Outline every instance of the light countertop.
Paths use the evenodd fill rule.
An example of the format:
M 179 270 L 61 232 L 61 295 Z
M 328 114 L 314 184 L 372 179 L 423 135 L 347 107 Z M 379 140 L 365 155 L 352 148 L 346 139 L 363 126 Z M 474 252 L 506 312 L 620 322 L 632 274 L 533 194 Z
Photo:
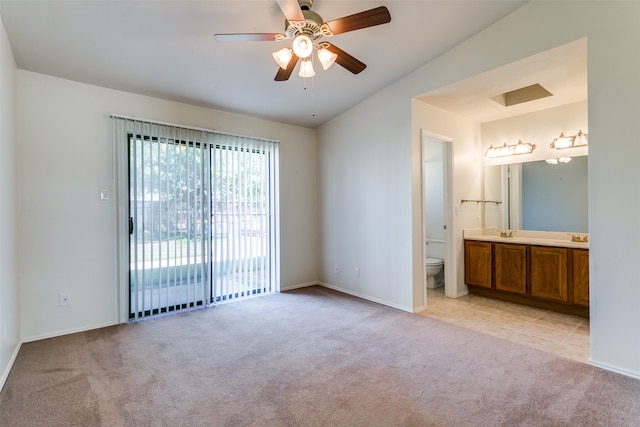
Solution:
M 587 249 L 589 248 L 589 242 L 576 242 L 572 241 L 572 235 L 577 236 L 581 239 L 588 238 L 588 233 L 555 232 L 522 230 L 502 230 L 494 228 L 487 228 L 483 229 L 467 229 L 463 230 L 463 238 L 466 240 L 476 240 L 518 244 L 561 247 Z M 513 237 L 501 237 L 501 233 L 510 233 Z

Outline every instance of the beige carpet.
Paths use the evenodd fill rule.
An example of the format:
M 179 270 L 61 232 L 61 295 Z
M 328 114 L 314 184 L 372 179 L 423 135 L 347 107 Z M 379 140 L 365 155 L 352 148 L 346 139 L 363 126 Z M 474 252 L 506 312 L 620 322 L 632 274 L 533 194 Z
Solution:
M 319 287 L 312 287 L 191 312 L 24 344 L 0 396 L 0 426 L 21 426 L 640 426 L 640 381 L 418 315 L 414 315 Z

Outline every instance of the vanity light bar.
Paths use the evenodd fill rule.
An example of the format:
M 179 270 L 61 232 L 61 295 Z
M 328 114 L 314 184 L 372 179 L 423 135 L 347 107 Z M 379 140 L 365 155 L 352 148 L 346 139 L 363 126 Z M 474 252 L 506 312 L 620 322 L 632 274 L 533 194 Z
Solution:
M 580 129 L 576 135 L 566 136 L 562 132 L 558 138 L 554 139 L 552 143 L 550 144 L 550 148 L 555 149 L 561 149 L 577 147 L 584 146 L 588 145 L 588 134 L 584 134 Z
M 508 156 L 523 154 L 529 154 L 535 149 L 535 145 L 530 143 L 525 143 L 519 140 L 517 144 L 509 145 L 505 142 L 503 146 L 497 147 L 490 146 L 485 155 L 488 158 L 492 158 Z

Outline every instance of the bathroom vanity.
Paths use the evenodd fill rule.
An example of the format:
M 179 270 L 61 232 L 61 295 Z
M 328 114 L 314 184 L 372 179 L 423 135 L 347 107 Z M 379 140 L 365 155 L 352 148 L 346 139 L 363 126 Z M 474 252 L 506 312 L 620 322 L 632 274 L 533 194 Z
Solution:
M 507 232 L 494 229 L 464 230 L 465 281 L 470 293 L 588 318 L 589 314 L 589 251 L 588 235 L 584 233 L 541 232 L 520 230 Z

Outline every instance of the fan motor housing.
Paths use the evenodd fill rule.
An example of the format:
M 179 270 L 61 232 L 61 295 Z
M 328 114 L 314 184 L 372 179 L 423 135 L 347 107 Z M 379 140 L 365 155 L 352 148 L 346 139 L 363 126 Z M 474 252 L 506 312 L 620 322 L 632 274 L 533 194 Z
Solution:
M 323 34 L 321 27 L 323 23 L 322 17 L 318 14 L 310 10 L 302 9 L 302 12 L 305 18 L 305 22 L 301 25 L 298 23 L 291 23 L 285 20 L 285 34 L 287 38 L 295 38 L 296 35 L 303 33 L 308 35 L 315 40 L 319 39 Z M 300 0 L 301 6 L 306 0 Z M 310 5 L 312 0 L 307 0 Z

